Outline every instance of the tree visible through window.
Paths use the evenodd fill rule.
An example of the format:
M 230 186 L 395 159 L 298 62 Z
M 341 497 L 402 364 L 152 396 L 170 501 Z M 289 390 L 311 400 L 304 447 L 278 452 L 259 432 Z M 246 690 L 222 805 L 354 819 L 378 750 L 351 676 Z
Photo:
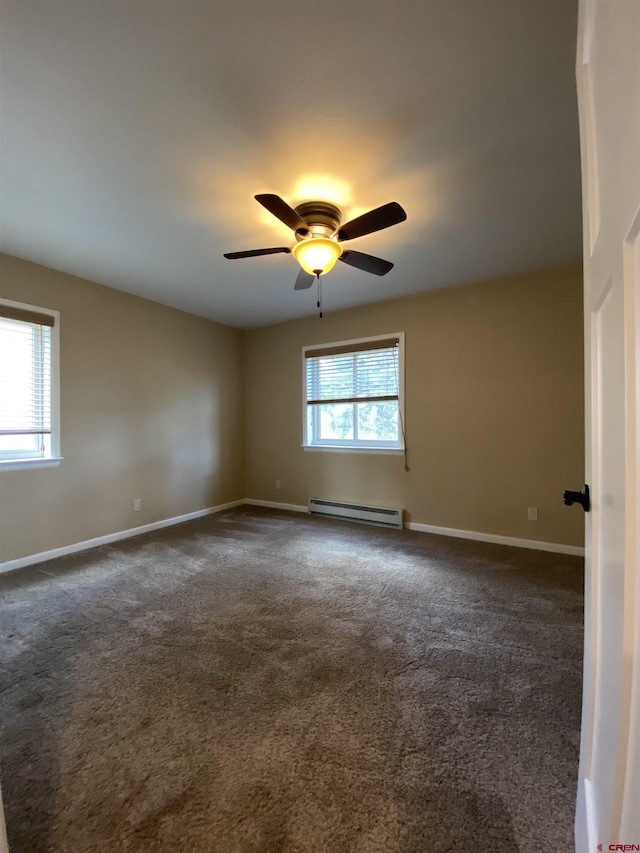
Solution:
M 400 402 L 402 360 L 401 355 L 401 336 L 395 336 L 390 338 L 370 339 L 305 349 L 306 391 L 306 444 L 310 446 L 334 446 L 403 448 Z

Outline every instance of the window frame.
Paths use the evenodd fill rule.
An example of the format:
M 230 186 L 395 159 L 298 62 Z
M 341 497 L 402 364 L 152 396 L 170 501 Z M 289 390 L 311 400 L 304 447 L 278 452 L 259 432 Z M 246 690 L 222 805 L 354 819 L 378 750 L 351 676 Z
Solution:
M 50 365 L 51 431 L 47 449 L 34 455 L 27 450 L 15 451 L 14 455 L 0 455 L 0 471 L 27 469 L 31 468 L 54 467 L 60 464 L 61 459 L 60 416 L 60 312 L 46 307 L 0 298 L 0 305 L 6 306 L 48 316 L 54 318 L 54 323 L 50 330 Z
M 328 451 L 387 454 L 401 454 L 405 453 L 404 426 L 405 371 L 404 366 L 404 350 L 405 338 L 404 331 L 386 334 L 305 346 L 302 349 L 302 421 L 303 425 L 302 446 L 305 451 Z M 312 350 L 332 349 L 370 343 L 387 341 L 392 338 L 398 338 L 398 398 L 399 438 L 397 442 L 379 440 L 327 439 L 320 441 L 315 441 L 320 417 L 319 405 L 311 406 L 307 405 L 306 352 Z M 346 405 L 352 405 L 354 409 L 354 424 L 357 431 L 357 407 L 361 403 L 355 402 Z

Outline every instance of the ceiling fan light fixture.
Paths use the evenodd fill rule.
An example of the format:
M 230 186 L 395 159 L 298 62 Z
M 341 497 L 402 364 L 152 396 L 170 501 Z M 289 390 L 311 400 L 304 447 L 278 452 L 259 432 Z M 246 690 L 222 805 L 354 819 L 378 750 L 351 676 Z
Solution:
M 329 272 L 343 253 L 342 246 L 334 240 L 324 236 L 312 236 L 297 243 L 291 250 L 296 260 L 305 271 L 312 275 L 321 275 Z

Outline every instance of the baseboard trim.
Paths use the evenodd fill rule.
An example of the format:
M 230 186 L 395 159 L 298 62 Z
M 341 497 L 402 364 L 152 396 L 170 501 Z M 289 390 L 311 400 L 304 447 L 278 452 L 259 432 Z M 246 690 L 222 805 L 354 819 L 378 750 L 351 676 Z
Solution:
M 405 525 L 410 530 L 454 537 L 529 549 L 546 551 L 577 556 L 584 556 L 586 550 L 582 547 L 568 545 L 560 543 L 553 543 L 536 540 L 531 540 L 467 530 L 443 527 L 414 522 L 410 522 Z
M 491 543 L 536 550 L 540 550 L 577 556 L 584 556 L 585 551 L 583 547 L 567 545 L 559 543 L 552 543 L 536 540 L 530 540 L 454 528 L 450 528 L 413 522 L 409 522 L 404 526 L 408 529 L 420 532 L 430 533 Z M 273 501 L 245 498 L 243 504 L 297 512 L 308 513 L 308 506 L 283 503 Z
M 0 574 L 100 546 L 216 513 L 243 505 L 264 507 L 308 514 L 308 506 L 256 499 L 244 498 L 212 507 L 102 536 L 47 551 L 0 563 Z M 410 530 L 530 549 L 540 550 L 584 557 L 585 549 L 577 546 L 523 539 L 452 528 L 410 522 L 405 526 Z
M 244 498 L 234 501 L 151 523 L 137 527 L 124 530 L 47 551 L 0 563 L 0 574 L 82 551 L 149 532 L 213 514 L 245 504 Z
M 303 513 L 308 513 L 308 508 L 307 506 L 284 503 L 279 502 L 245 498 L 243 503 L 249 505 L 264 507 Z

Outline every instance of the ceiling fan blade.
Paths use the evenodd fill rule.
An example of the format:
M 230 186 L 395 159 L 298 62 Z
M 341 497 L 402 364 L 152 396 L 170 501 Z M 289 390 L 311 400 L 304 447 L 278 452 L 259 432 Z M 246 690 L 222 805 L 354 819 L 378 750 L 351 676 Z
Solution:
M 407 220 L 407 214 L 398 202 L 391 202 L 368 212 L 345 224 L 341 225 L 337 233 L 338 240 L 342 241 L 354 239 L 386 228 Z
M 303 269 L 301 268 L 298 274 L 295 284 L 294 289 L 299 290 L 307 289 L 311 287 L 315 279 L 313 275 L 308 273 Z
M 236 252 L 224 253 L 224 257 L 228 259 L 236 259 L 281 253 L 289 253 L 292 251 L 287 247 L 279 247 L 275 248 L 258 249 Z
M 343 253 L 339 260 L 358 269 L 380 276 L 387 274 L 393 268 L 394 264 L 386 260 L 367 254 L 355 251 L 349 250 Z
M 254 197 L 258 202 L 277 218 L 294 231 L 303 234 L 308 234 L 308 228 L 307 224 L 298 213 L 276 194 L 259 194 Z

